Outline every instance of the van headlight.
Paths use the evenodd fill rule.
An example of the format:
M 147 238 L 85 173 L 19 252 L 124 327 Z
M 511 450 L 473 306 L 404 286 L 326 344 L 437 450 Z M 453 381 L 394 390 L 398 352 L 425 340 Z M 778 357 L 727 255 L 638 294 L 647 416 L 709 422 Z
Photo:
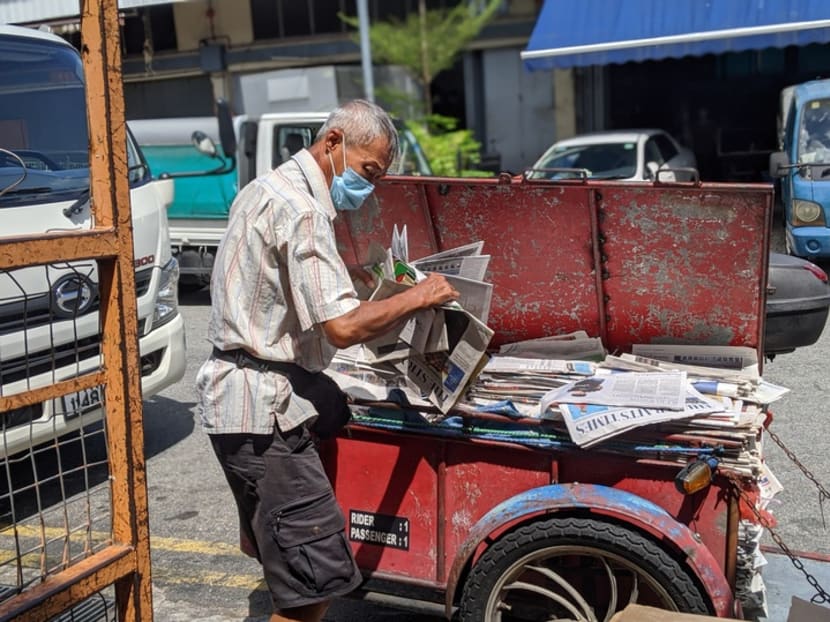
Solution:
M 791 224 L 794 226 L 824 226 L 825 222 L 823 210 L 820 204 L 811 201 L 801 200 L 793 200 Z
M 155 302 L 153 321 L 151 330 L 155 329 L 176 317 L 178 313 L 178 293 L 179 267 L 176 259 L 172 258 L 161 270 L 158 293 Z

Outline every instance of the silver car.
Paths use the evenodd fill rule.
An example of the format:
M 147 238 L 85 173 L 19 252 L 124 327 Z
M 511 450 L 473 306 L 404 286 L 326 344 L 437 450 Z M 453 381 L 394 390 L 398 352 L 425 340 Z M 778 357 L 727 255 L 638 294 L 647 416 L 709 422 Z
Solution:
M 640 129 L 610 131 L 585 134 L 556 142 L 535 162 L 526 175 L 531 179 L 560 179 L 584 176 L 593 179 L 600 179 L 634 181 L 689 181 L 697 178 L 696 172 L 687 169 L 698 169 L 694 152 L 680 144 L 666 132 L 658 129 Z

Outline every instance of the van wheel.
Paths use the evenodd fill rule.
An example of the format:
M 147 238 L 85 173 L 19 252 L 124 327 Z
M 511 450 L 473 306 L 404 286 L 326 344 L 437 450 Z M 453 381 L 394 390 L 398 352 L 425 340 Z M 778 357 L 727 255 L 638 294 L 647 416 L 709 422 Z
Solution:
M 526 525 L 503 537 L 486 551 L 474 567 L 465 585 L 459 615 L 460 622 L 515 622 L 537 620 L 555 620 L 589 622 L 606 622 L 618 611 L 633 603 L 682 612 L 709 614 L 708 601 L 696 583 L 672 557 L 653 542 L 627 528 L 597 520 L 576 518 L 555 518 Z

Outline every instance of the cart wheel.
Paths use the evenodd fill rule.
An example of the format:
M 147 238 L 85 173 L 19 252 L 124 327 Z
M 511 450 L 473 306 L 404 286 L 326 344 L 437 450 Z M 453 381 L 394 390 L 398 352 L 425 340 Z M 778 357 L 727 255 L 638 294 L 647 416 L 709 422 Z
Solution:
M 473 569 L 465 585 L 459 616 L 461 622 L 551 621 L 606 622 L 618 611 L 633 603 L 690 613 L 708 613 L 707 600 L 691 577 L 664 551 L 651 541 L 624 527 L 592 519 L 554 518 L 522 527 L 499 540 L 484 553 Z

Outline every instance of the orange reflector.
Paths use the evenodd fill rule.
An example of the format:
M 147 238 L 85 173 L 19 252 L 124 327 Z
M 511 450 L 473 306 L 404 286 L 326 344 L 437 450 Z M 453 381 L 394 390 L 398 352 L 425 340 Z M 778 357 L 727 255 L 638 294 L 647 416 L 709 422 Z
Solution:
M 675 479 L 675 485 L 678 491 L 684 494 L 689 495 L 697 492 L 707 487 L 711 482 L 718 463 L 717 459 L 713 457 L 705 457 L 689 464 L 682 470 L 678 474 Z

